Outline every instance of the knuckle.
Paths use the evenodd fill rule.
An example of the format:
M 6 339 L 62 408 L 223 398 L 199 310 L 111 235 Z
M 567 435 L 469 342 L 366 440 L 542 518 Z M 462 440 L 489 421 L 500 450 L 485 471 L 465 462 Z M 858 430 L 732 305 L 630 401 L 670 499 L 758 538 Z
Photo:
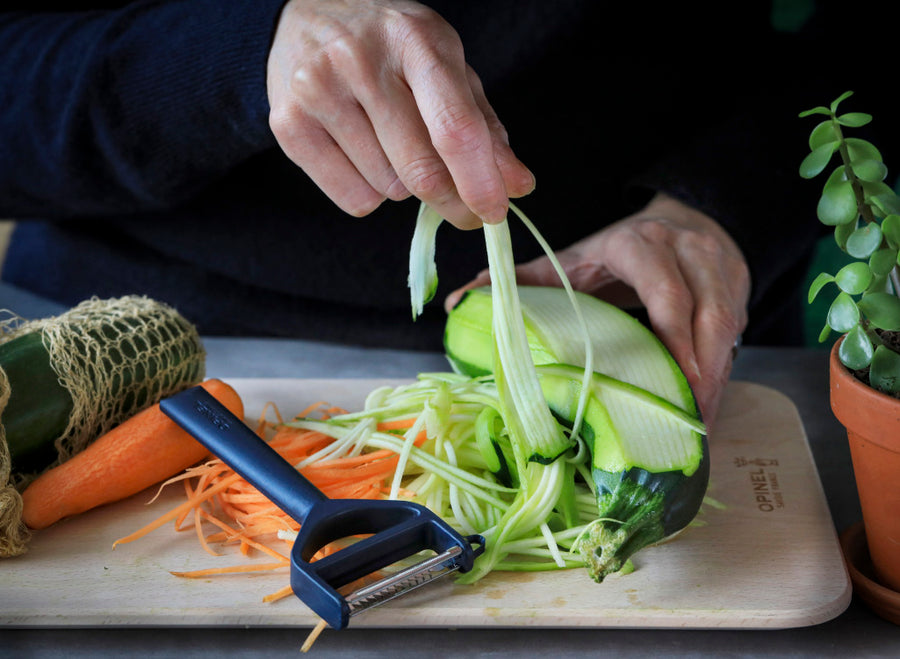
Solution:
M 449 175 L 443 163 L 434 157 L 421 157 L 405 163 L 398 171 L 398 176 L 408 190 L 420 198 L 427 200 L 436 200 L 445 198 L 453 191 L 453 185 Z
M 331 66 L 324 57 L 314 57 L 308 61 L 297 65 L 294 69 L 290 79 L 290 93 L 297 102 L 307 107 L 315 107 L 330 91 L 334 87 Z
M 704 303 L 702 312 L 703 316 L 703 322 L 706 326 L 714 328 L 715 335 L 734 338 L 742 333 L 746 324 L 745 313 L 736 310 L 734 306 L 723 300 L 715 300 Z
M 644 240 L 651 243 L 666 244 L 672 244 L 676 235 L 675 227 L 667 220 L 660 218 L 653 218 L 639 223 L 637 227 L 637 234 Z
M 377 78 L 372 69 L 374 58 L 363 37 L 347 32 L 336 36 L 325 45 L 323 55 L 329 66 L 351 80 L 354 85 L 364 85 Z
M 270 129 L 278 141 L 281 142 L 289 138 L 292 133 L 292 128 L 294 121 L 294 113 L 286 106 L 280 105 L 278 106 L 272 106 L 269 113 L 268 121 Z
M 387 198 L 393 201 L 401 201 L 409 197 L 411 193 L 397 175 L 391 169 L 391 176 L 392 178 L 384 188 L 384 193 Z
M 699 258 L 704 258 L 719 261 L 725 256 L 725 250 L 723 245 L 717 237 L 709 233 L 698 231 L 688 231 L 684 237 L 685 241 L 689 244 L 690 248 L 699 254 Z
M 685 305 L 694 306 L 694 302 L 689 288 L 679 280 L 667 278 L 656 283 L 653 290 L 653 296 L 659 300 L 666 306 L 670 308 L 675 308 L 684 307 Z
M 431 129 L 432 141 L 439 152 L 446 152 L 456 154 L 465 154 L 475 152 L 483 147 L 484 128 L 483 117 L 466 104 L 457 103 L 446 105 L 438 109 L 433 118 Z
M 462 40 L 452 26 L 435 11 L 420 4 L 415 8 L 392 12 L 391 31 L 399 43 L 412 48 L 425 60 L 438 61 L 448 58 L 462 58 L 463 50 Z

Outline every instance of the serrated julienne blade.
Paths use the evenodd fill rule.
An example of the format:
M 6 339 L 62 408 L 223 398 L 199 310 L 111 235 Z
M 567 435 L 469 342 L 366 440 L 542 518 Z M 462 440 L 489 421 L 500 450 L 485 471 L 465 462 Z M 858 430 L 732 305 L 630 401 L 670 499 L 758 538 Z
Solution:
M 462 549 L 455 545 L 445 551 L 383 578 L 376 582 L 357 589 L 346 596 L 346 600 L 350 608 L 350 615 L 353 616 L 398 597 L 440 578 L 456 572 L 460 567 L 457 559 L 462 553 Z

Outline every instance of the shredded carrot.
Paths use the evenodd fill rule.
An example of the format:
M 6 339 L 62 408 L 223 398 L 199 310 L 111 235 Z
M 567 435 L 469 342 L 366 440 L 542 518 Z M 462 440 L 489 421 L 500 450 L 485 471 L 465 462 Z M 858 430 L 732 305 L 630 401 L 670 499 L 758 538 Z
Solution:
M 236 481 L 240 480 L 240 475 L 232 474 L 222 479 L 203 492 L 189 499 L 136 532 L 117 540 L 113 544 L 113 548 L 120 544 L 131 542 L 140 538 L 170 521 L 176 520 L 184 514 L 187 514 L 202 502 L 211 498 L 221 491 L 225 490 Z
M 280 562 L 276 563 L 256 564 L 249 564 L 217 568 L 210 568 L 185 572 L 179 572 L 171 571 L 170 574 L 185 578 L 202 578 L 215 575 L 240 573 L 244 573 L 269 570 L 281 568 L 290 564 L 287 562 Z
M 417 419 L 413 417 L 411 418 L 388 421 L 382 421 L 377 424 L 377 429 L 381 431 L 402 430 L 410 429 Z
M 274 593 L 264 596 L 263 601 L 268 603 L 269 602 L 273 602 L 284 598 L 293 595 L 293 588 L 289 585 L 280 589 Z
M 311 648 L 313 644 L 321 633 L 327 627 L 327 623 L 323 620 L 320 620 L 307 637 L 301 648 L 301 652 L 308 652 Z
M 275 562 L 212 568 L 171 573 L 183 578 L 202 578 L 207 576 L 273 570 L 290 566 L 288 556 L 273 548 L 273 541 L 279 539 L 278 532 L 297 533 L 300 525 L 220 460 L 212 459 L 167 480 L 162 487 L 181 482 L 185 493 L 184 501 L 137 531 L 115 541 L 114 546 L 138 539 L 172 521 L 177 531 L 194 529 L 201 545 L 209 554 L 220 556 L 211 545 L 237 543 L 241 554 L 249 556 L 254 550 L 274 558 Z M 391 450 L 381 449 L 355 455 L 321 459 L 302 467 L 300 471 L 308 480 L 330 498 L 353 499 L 378 499 L 386 496 L 400 457 Z M 276 405 L 268 403 L 257 421 L 256 431 L 280 455 L 293 464 L 301 463 L 333 443 L 335 439 L 320 432 L 285 425 Z M 345 411 L 318 401 L 296 416 L 308 418 L 314 412 L 324 418 Z M 417 420 L 413 418 L 378 423 L 380 431 L 407 431 Z M 276 601 L 291 594 L 290 585 L 264 597 L 265 602 Z M 339 550 L 341 544 L 337 542 L 322 547 L 312 561 Z M 428 439 L 424 430 L 415 437 L 414 444 L 420 446 Z M 270 413 L 274 414 L 276 421 L 266 420 Z M 214 531 L 206 532 L 207 525 L 214 526 Z

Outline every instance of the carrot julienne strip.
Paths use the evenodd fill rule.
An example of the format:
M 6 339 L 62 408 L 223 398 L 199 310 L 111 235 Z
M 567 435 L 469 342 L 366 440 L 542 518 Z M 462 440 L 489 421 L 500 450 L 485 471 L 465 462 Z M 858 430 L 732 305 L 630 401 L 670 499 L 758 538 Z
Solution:
M 209 568 L 183 572 L 169 571 L 172 575 L 184 578 L 202 578 L 215 575 L 242 573 L 273 570 L 289 566 L 289 561 L 283 561 L 281 562 L 253 564 L 248 564 L 215 568 Z

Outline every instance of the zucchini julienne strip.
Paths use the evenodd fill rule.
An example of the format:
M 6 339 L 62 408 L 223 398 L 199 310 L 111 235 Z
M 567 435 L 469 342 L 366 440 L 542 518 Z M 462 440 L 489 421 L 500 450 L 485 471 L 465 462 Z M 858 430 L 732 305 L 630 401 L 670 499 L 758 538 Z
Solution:
M 410 290 L 413 321 L 422 314 L 424 305 L 431 301 L 437 289 L 438 279 L 434 258 L 435 250 L 436 232 L 444 219 L 426 204 L 421 203 L 410 248 L 408 285 Z
M 483 229 L 487 248 L 493 303 L 492 326 L 495 354 L 493 371 L 497 383 L 502 412 L 510 431 L 521 471 L 525 461 L 552 462 L 572 445 L 553 418 L 545 402 L 529 347 L 517 291 L 508 223 L 506 221 L 496 224 L 486 224 Z

